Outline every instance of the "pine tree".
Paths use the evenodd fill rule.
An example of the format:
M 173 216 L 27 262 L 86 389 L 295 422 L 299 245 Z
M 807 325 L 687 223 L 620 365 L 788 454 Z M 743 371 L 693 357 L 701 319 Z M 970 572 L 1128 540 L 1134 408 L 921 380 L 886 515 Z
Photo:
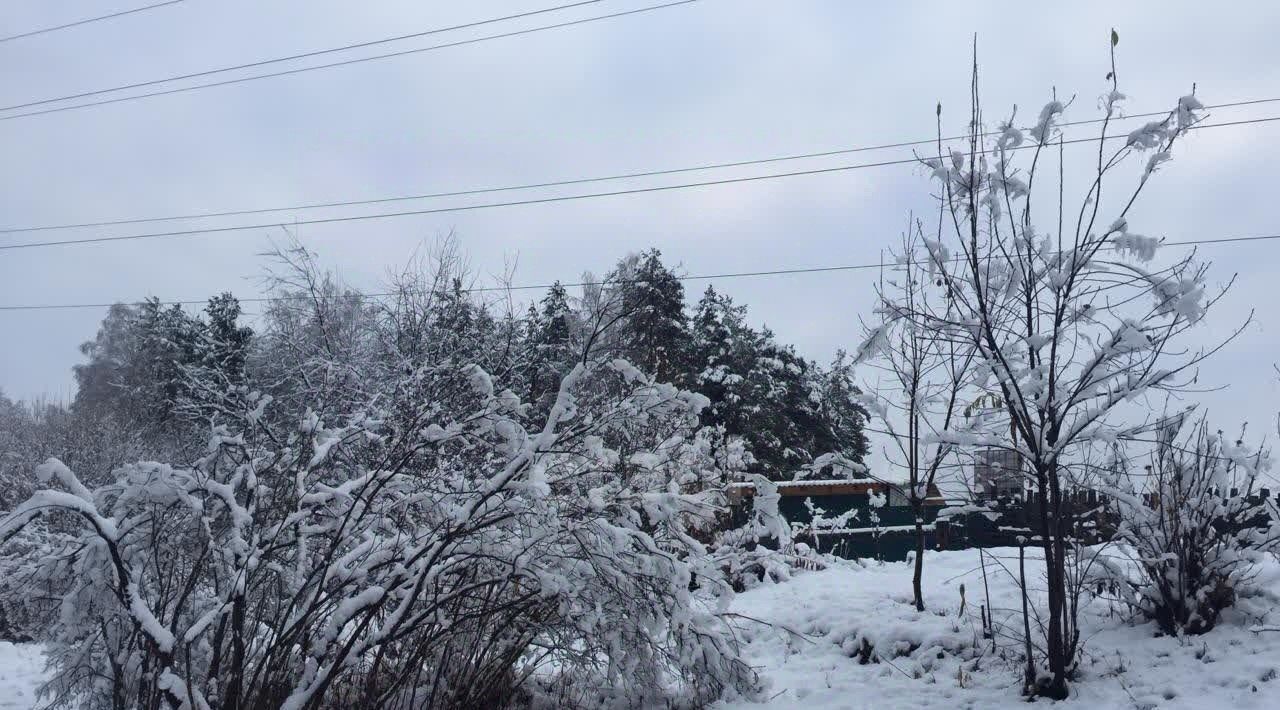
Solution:
M 459 362 L 473 362 L 481 349 L 476 341 L 477 329 L 477 309 L 470 296 L 463 288 L 461 280 L 455 277 L 450 281 L 449 286 L 435 293 L 429 314 L 432 335 L 439 354 Z
M 540 376 L 544 368 L 540 353 L 537 347 L 542 329 L 540 312 L 534 303 L 530 303 L 522 320 L 519 336 L 523 358 L 519 365 L 520 381 L 522 400 L 531 403 L 537 401 L 538 395 L 546 388 Z
M 660 250 L 650 248 L 633 259 L 624 260 L 615 271 L 610 280 L 618 282 L 622 291 L 622 307 L 627 316 L 621 325 L 618 341 L 624 358 L 661 381 L 682 384 L 689 372 L 688 353 L 689 327 L 685 309 L 683 283 L 662 263 Z
M 571 326 L 573 318 L 568 299 L 567 291 L 560 282 L 556 281 L 542 300 L 541 317 L 543 327 L 542 334 L 544 343 L 553 347 L 562 348 L 568 344 L 571 336 Z
M 823 421 L 831 439 L 831 451 L 837 451 L 850 460 L 861 463 L 868 451 L 868 443 L 864 428 L 868 418 L 866 409 L 857 401 L 861 392 L 854 382 L 852 361 L 844 350 L 839 350 L 828 369 L 813 368 L 816 379 L 815 388 L 819 393 Z
M 193 319 L 192 326 L 197 332 L 191 352 L 184 360 L 178 363 L 178 385 L 172 405 L 175 413 L 184 418 L 200 422 L 203 428 L 214 410 L 234 390 L 245 383 L 248 377 L 247 364 L 253 339 L 253 330 L 238 323 L 241 310 L 238 301 L 228 292 L 209 299 L 205 312 L 208 320 Z
M 848 366 L 840 358 L 829 372 L 800 357 L 792 347 L 779 344 L 770 330 L 757 331 L 746 324 L 746 309 L 709 287 L 699 302 L 692 320 L 690 363 L 691 387 L 708 397 L 710 404 L 702 413 L 704 425 L 724 427 L 727 435 L 744 437 L 762 473 L 772 478 L 789 478 L 822 454 L 835 454 L 859 464 L 865 455 L 864 413 L 851 397 L 853 389 Z
M 91 414 L 112 416 L 144 426 L 160 426 L 171 418 L 174 404 L 181 393 L 184 365 L 194 363 L 205 326 L 199 319 L 189 316 L 177 304 L 163 309 L 158 299 L 151 299 L 136 307 L 117 305 L 112 308 L 95 339 L 82 345 L 81 350 L 89 359 L 88 363 L 76 366 L 75 373 L 79 387 L 75 403 L 77 409 Z
M 224 293 L 210 299 L 205 309 L 208 319 L 204 326 L 205 337 L 200 355 L 201 365 L 221 372 L 230 384 L 239 384 L 244 380 L 246 363 L 253 334 L 253 329 L 238 324 L 241 308 L 237 300 L 229 293 Z
M 542 300 L 540 310 L 530 305 L 528 333 L 529 337 L 530 362 L 528 368 L 528 399 L 537 413 L 545 413 L 552 404 L 561 379 L 573 366 L 571 342 L 575 317 L 570 305 L 567 291 L 560 282 L 556 281 Z
M 78 411 L 95 411 L 108 408 L 120 396 L 118 384 L 123 378 L 127 365 L 135 359 L 138 348 L 138 340 L 133 328 L 136 308 L 122 304 L 116 304 L 111 307 L 102 322 L 95 338 L 82 344 L 79 351 L 89 359 L 87 363 L 75 365 L 73 371 L 78 385 L 74 405 Z
M 115 305 L 104 320 L 96 338 L 80 347 L 89 360 L 74 370 L 79 388 L 72 409 L 81 420 L 80 428 L 107 428 L 109 420 L 146 433 L 144 438 L 155 443 L 170 443 L 175 440 L 180 417 L 195 413 L 191 405 L 206 402 L 211 394 L 243 383 L 253 335 L 251 328 L 237 324 L 241 312 L 239 302 L 229 292 L 210 299 L 203 318 L 188 314 L 177 304 L 166 308 L 154 299 L 135 307 Z
M 753 419 L 749 428 L 748 438 L 754 437 L 752 452 L 760 462 L 768 467 L 771 475 L 789 477 L 797 470 L 811 462 L 814 457 L 828 452 L 832 442 L 825 432 L 809 387 L 809 364 L 795 353 L 793 348 L 777 343 L 771 330 L 765 328 L 756 339 L 755 360 L 748 376 L 752 400 L 746 408 Z
M 713 286 L 708 286 L 697 306 L 691 323 L 690 373 L 694 386 L 712 402 L 702 415 L 706 424 L 724 424 L 729 400 L 734 394 L 735 387 L 743 378 L 734 371 L 739 364 L 736 357 L 741 355 L 740 348 L 735 349 L 735 334 L 733 326 L 739 323 L 732 300 L 717 293 Z

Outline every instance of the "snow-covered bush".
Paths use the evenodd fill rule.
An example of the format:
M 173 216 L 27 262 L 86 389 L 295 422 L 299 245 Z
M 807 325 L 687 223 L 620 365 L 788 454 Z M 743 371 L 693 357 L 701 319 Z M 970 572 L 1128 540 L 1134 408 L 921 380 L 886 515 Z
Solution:
M 715 555 L 728 582 L 735 591 L 744 591 L 765 582 L 780 582 L 789 579 L 794 568 L 805 567 L 808 561 L 817 561 L 806 549 L 797 555 L 797 546 L 792 543 L 792 531 L 779 509 L 781 495 L 773 482 L 763 476 L 756 474 L 749 476 L 750 495 L 749 504 L 741 506 L 746 518 L 740 525 L 726 525 L 718 534 L 715 543 Z
M 695 432 L 704 398 L 651 380 L 624 362 L 584 359 L 564 379 L 546 417 L 528 421 L 526 405 L 477 366 L 428 366 L 411 373 L 396 391 L 413 393 L 413 399 L 374 400 L 361 409 L 310 411 L 286 428 L 270 415 L 268 396 L 237 389 L 224 399 L 206 454 L 189 467 L 142 462 L 121 468 L 114 483 L 90 490 L 61 462 L 50 459 L 38 472 L 45 486 L 0 522 L 0 540 L 10 539 L 45 516 L 79 520 L 74 544 L 26 552 L 10 574 L 32 594 L 56 598 L 58 609 L 45 638 L 54 673 L 46 691 L 54 706 L 178 708 L 496 707 L 553 695 L 561 704 L 592 708 L 701 705 L 725 693 L 756 693 L 758 679 L 738 657 L 737 642 L 722 613 L 733 592 L 723 579 L 723 556 L 710 553 L 694 534 L 713 524 L 722 505 L 721 478 Z
M 24 589 L 24 581 L 20 575 L 12 574 L 16 570 L 27 569 L 33 563 L 54 550 L 75 544 L 75 537 L 50 531 L 46 525 L 35 522 L 0 543 L 0 641 L 27 642 L 39 637 L 56 616 L 58 609 L 57 601 L 49 596 L 33 595 Z M 45 584 L 52 586 L 60 583 L 65 591 L 69 587 L 69 579 L 50 579 Z
M 1138 471 L 1121 469 L 1108 493 L 1117 525 L 1116 538 L 1127 555 L 1129 564 L 1105 563 L 1105 575 L 1124 591 L 1122 599 L 1168 634 L 1200 634 L 1213 629 L 1223 611 L 1234 604 L 1238 594 L 1253 581 L 1259 556 L 1280 551 L 1280 516 L 1274 501 L 1260 497 L 1259 476 L 1270 466 L 1269 455 L 1210 431 L 1203 418 L 1178 436 L 1181 418 L 1163 434 L 1149 465 Z
M 980 657 L 983 653 L 981 636 L 960 618 L 947 614 L 916 610 L 896 599 L 884 598 L 876 601 L 873 609 L 861 609 L 858 614 L 818 620 L 805 631 L 826 637 L 840 647 L 842 652 L 862 664 L 893 660 L 902 657 L 912 657 L 927 664 L 946 655 L 966 660 Z

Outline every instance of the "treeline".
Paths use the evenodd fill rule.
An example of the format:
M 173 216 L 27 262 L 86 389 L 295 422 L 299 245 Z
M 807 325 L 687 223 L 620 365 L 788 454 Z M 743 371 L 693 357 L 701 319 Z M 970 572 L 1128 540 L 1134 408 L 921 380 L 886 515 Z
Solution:
M 388 382 L 405 363 L 440 362 L 475 363 L 499 377 L 531 408 L 530 416 L 545 415 L 563 378 L 587 346 L 629 361 L 654 378 L 708 397 L 700 422 L 726 441 L 742 439 L 751 460 L 747 470 L 775 479 L 830 474 L 808 468 L 824 453 L 860 463 L 866 452 L 865 413 L 856 402 L 849 361 L 842 352 L 826 367 L 803 357 L 767 329 L 749 325 L 747 307 L 709 286 L 694 304 L 687 299 L 683 283 L 655 249 L 623 258 L 607 275 L 575 297 L 558 281 L 538 300 L 519 312 L 508 295 L 470 289 L 471 278 L 452 244 L 444 244 L 431 260 L 416 262 L 396 276 L 393 297 L 370 299 L 317 268 L 312 256 L 299 249 L 278 253 L 271 282 L 279 296 L 266 307 L 257 330 L 244 325 L 239 301 L 227 292 L 211 299 L 200 314 L 156 302 L 112 306 L 95 337 L 80 347 L 87 361 L 75 367 L 77 393 L 72 403 L 14 402 L 0 395 L 0 509 L 7 509 L 32 491 L 34 466 L 55 454 L 90 480 L 106 481 L 117 466 L 140 459 L 188 460 L 202 451 L 208 435 L 211 402 L 229 387 L 246 387 L 273 396 L 278 410 L 290 417 L 321 387 L 327 396 L 354 402 L 366 395 L 347 372 L 314 372 L 317 352 L 352 369 L 388 369 Z M 622 303 L 609 324 L 591 322 L 600 302 Z M 584 343 L 595 332 L 607 342 Z
M 862 456 L 861 420 L 844 367 L 820 368 L 745 322 L 745 309 L 710 290 L 690 315 L 681 283 L 654 251 L 627 258 L 576 296 L 557 284 L 530 309 L 514 305 L 509 291 L 476 290 L 456 251 L 449 244 L 429 260 L 411 265 L 376 299 L 349 289 L 299 248 L 276 253 L 271 299 L 250 332 L 233 297 L 220 295 L 198 316 L 154 302 L 112 310 L 75 373 L 81 389 L 71 407 L 6 406 L 8 510 L 0 515 L 0 636 L 42 642 L 52 673 L 42 692 L 51 707 L 244 708 L 702 707 L 721 697 L 759 697 L 765 686 L 741 656 L 741 622 L 727 610 L 734 592 L 817 561 L 797 558 L 767 478 L 814 472 L 815 462 Z M 728 517 L 728 482 L 746 479 L 760 491 L 744 520 Z

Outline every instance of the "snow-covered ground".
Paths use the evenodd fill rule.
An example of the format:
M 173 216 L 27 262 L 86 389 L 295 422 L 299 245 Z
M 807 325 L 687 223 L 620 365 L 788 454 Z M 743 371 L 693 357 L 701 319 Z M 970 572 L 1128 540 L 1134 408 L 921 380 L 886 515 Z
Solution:
M 36 689 L 44 678 L 44 660 L 39 646 L 30 644 L 14 644 L 0 641 L 0 710 L 20 709 L 26 710 L 36 705 Z
M 910 603 L 910 566 L 905 563 L 851 563 L 797 575 L 788 582 L 761 587 L 739 595 L 733 604 L 748 640 L 747 657 L 771 682 L 766 703 L 722 702 L 718 710 L 958 708 L 1026 708 L 1019 695 L 1020 671 L 1015 657 L 1004 660 L 980 639 L 979 607 L 986 603 L 978 550 L 927 554 L 925 568 L 926 612 L 917 613 Z M 1247 709 L 1280 707 L 1280 632 L 1250 632 L 1252 625 L 1280 623 L 1280 565 L 1272 562 L 1262 569 L 1256 585 L 1272 594 L 1245 600 L 1241 606 L 1250 613 L 1231 612 L 1214 632 L 1187 640 L 1155 636 L 1152 625 L 1127 625 L 1098 603 L 1084 609 L 1082 622 L 1086 659 L 1067 705 L 1080 708 Z M 35 707 L 35 688 L 45 675 L 39 646 L 0 643 L 0 709 Z M 1014 583 L 999 565 L 1016 572 L 1016 549 L 988 550 L 988 583 L 997 623 L 1022 623 L 1012 612 L 1018 602 Z M 890 662 L 859 663 L 864 640 L 880 654 L 897 655 Z M 1028 559 L 1028 579 L 1039 579 L 1041 565 Z M 965 589 L 965 615 L 959 615 L 961 584 Z
M 787 629 L 769 628 L 746 620 L 748 660 L 771 680 L 767 708 L 854 709 L 1027 707 L 1019 696 L 1020 672 L 1016 658 L 1000 659 L 980 637 L 979 606 L 986 604 L 978 550 L 927 554 L 925 562 L 925 598 L 928 611 L 918 614 L 911 603 L 910 565 L 903 563 L 848 565 L 799 575 L 787 582 L 754 589 L 736 598 L 733 611 Z M 1081 621 L 1086 657 L 1068 705 L 1084 708 L 1280 708 L 1280 632 L 1249 632 L 1251 625 L 1280 621 L 1274 598 L 1245 600 L 1253 614 L 1231 613 L 1218 628 L 1205 636 L 1183 639 L 1156 636 L 1153 625 L 1132 626 L 1108 614 L 1100 601 L 1084 610 Z M 996 566 L 1003 563 L 1016 575 L 1017 549 L 988 550 L 988 581 L 997 623 L 1022 623 L 1011 611 L 1020 603 L 1012 579 Z M 864 639 L 878 651 L 896 648 L 902 655 L 889 662 L 860 664 L 858 656 Z M 1269 563 L 1263 570 L 1259 584 L 1280 596 L 1280 565 Z M 1027 575 L 1033 586 L 1041 576 L 1042 564 L 1028 560 Z M 759 710 L 759 703 L 722 703 L 723 710 Z M 965 587 L 966 613 L 959 616 L 961 584 Z

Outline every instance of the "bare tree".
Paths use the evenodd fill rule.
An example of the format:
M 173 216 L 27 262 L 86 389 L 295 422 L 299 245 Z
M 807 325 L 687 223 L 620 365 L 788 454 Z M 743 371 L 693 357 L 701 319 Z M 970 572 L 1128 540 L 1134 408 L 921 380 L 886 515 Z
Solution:
M 1021 457 L 1036 494 L 1036 519 L 1047 570 L 1048 603 L 1045 648 L 1048 676 L 1034 692 L 1064 699 L 1080 645 L 1068 597 L 1067 568 L 1073 548 L 1069 511 L 1069 468 L 1091 444 L 1110 438 L 1128 411 L 1125 405 L 1150 392 L 1183 388 L 1199 363 L 1222 345 L 1195 349 L 1182 346 L 1183 336 L 1201 320 L 1216 298 L 1206 293 L 1206 269 L 1191 252 L 1155 262 L 1160 240 L 1130 232 L 1127 215 L 1158 170 L 1171 159 L 1174 146 L 1201 117 L 1202 103 L 1193 95 L 1182 96 L 1166 116 L 1120 136 L 1111 133 L 1122 99 L 1113 65 L 1116 36 L 1113 32 L 1111 85 L 1100 101 L 1102 113 L 1096 156 L 1090 160 L 1091 177 L 1077 205 L 1067 201 L 1065 145 L 1055 126 L 1067 105 L 1055 97 L 1044 106 L 1034 126 L 1025 131 L 1014 126 L 1012 117 L 991 134 L 984 132 L 975 57 L 966 145 L 923 161 L 939 184 L 940 220 L 949 238 L 926 242 L 953 305 L 942 316 L 917 308 L 911 317 L 937 330 L 964 334 L 976 352 L 974 385 L 998 391 L 1003 405 L 1000 417 L 987 417 L 987 433 L 954 438 L 957 444 L 1007 447 Z M 1124 186 L 1117 172 L 1141 154 L 1136 175 Z M 1057 181 L 1043 174 L 1056 157 Z
M 861 401 L 868 411 L 880 417 L 894 448 L 886 453 L 892 470 L 904 472 L 904 477 L 876 477 L 904 496 L 913 512 L 916 543 L 912 583 L 914 604 L 920 612 L 925 609 L 922 593 L 923 561 L 926 546 L 925 507 L 933 494 L 939 473 L 955 464 L 958 447 L 954 439 L 941 434 L 967 428 L 961 396 L 969 386 L 969 371 L 975 357 L 972 342 L 943 326 L 952 320 L 953 300 L 949 297 L 935 253 L 925 249 L 921 223 L 909 223 L 890 277 L 877 285 L 879 323 L 866 329 L 866 338 L 855 359 L 888 375 L 888 392 L 865 385 Z

